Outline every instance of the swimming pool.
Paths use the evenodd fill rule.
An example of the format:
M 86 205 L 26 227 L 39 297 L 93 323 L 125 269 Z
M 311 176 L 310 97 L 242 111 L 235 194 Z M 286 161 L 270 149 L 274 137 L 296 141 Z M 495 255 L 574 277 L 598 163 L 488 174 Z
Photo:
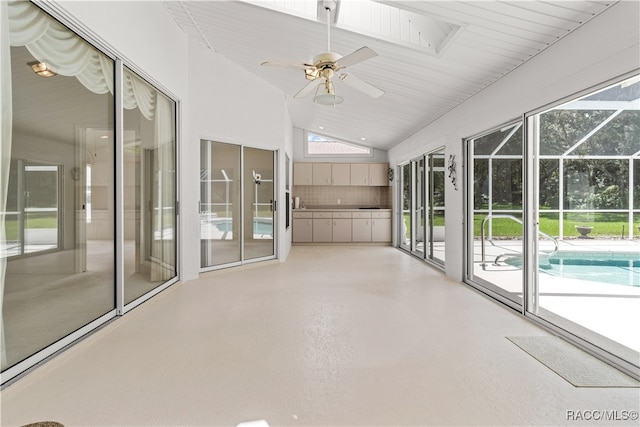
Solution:
M 253 233 L 261 235 L 273 235 L 273 222 L 271 218 L 255 218 L 252 222 L 253 226 Z M 217 229 L 222 232 L 229 232 L 233 230 L 233 220 L 230 218 L 216 218 L 216 219 L 209 221 L 214 224 Z
M 640 253 L 620 252 L 566 251 L 559 251 L 550 257 L 540 257 L 540 271 L 555 276 L 612 284 L 640 287 Z

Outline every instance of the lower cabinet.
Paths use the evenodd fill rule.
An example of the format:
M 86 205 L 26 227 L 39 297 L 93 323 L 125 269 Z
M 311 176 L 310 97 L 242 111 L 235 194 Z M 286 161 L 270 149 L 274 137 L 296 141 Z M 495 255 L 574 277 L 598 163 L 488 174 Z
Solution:
M 352 242 L 371 242 L 371 218 L 365 218 L 354 218 L 352 224 L 353 231 L 352 232 Z
M 293 212 L 292 228 L 292 242 L 299 243 L 308 243 L 313 242 L 313 233 L 312 212 Z
M 391 218 L 377 218 L 373 217 L 371 225 L 371 242 L 391 242 Z
M 313 242 L 333 242 L 333 228 L 331 219 L 319 219 L 313 218 Z
M 333 242 L 352 242 L 352 221 L 350 212 L 333 212 Z
M 376 242 L 391 242 L 391 212 L 351 211 L 304 211 L 293 211 L 292 243 L 346 243 L 353 242 L 357 243 Z

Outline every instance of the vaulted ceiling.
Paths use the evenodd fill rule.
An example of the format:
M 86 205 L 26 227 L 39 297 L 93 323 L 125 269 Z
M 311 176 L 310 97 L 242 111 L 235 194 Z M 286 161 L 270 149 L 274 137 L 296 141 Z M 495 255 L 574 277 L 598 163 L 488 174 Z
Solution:
M 336 92 L 345 99 L 340 105 L 326 106 L 313 103 L 313 94 L 301 100 L 293 97 L 308 83 L 302 69 L 260 66 L 265 61 L 300 64 L 312 62 L 315 55 L 327 51 L 327 23 L 322 0 L 272 0 L 265 1 L 165 1 L 166 8 L 185 32 L 205 45 L 279 89 L 285 94 L 294 126 L 358 143 L 365 137 L 368 145 L 387 150 L 485 88 L 610 7 L 615 1 L 452 1 L 389 1 L 341 0 L 335 9 L 330 31 L 331 51 L 344 56 L 364 46 L 372 49 L 379 55 L 347 68 L 348 73 L 384 91 L 380 98 L 373 98 L 336 79 Z

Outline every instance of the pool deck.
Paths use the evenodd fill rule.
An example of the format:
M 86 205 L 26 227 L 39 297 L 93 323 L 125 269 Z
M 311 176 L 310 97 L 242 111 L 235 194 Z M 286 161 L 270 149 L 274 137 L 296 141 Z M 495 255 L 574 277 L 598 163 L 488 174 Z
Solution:
M 539 306 L 541 310 L 549 312 L 582 326 L 636 351 L 640 351 L 640 286 L 611 284 L 600 281 L 582 280 L 551 275 L 540 269 L 539 282 Z M 518 240 L 495 240 L 485 245 L 487 266 L 483 269 L 481 265 L 481 244 L 476 241 L 474 261 L 474 275 L 483 279 L 505 290 L 513 297 L 522 301 L 522 284 L 523 278 L 521 268 L 501 262 L 497 265 L 493 264 L 496 256 L 506 253 L 521 253 L 522 242 Z M 602 239 L 573 239 L 559 241 L 559 251 L 594 252 L 618 252 L 634 254 L 640 259 L 640 240 Z M 553 250 L 553 245 L 547 241 L 540 241 L 541 250 L 548 251 Z M 629 275 L 640 275 L 640 271 L 629 271 Z

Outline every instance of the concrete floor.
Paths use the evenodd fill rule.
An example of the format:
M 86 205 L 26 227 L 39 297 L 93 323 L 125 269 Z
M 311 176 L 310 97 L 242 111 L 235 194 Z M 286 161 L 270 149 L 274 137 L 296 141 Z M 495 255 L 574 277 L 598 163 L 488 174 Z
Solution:
M 83 425 L 231 425 L 264 418 L 270 425 L 350 425 L 602 425 L 607 423 L 568 420 L 568 411 L 639 411 L 640 388 L 576 388 L 507 340 L 505 336 L 545 336 L 545 331 L 420 261 L 390 247 L 334 246 L 294 246 L 286 263 L 270 262 L 205 274 L 200 279 L 176 285 L 102 329 L 0 392 L 2 426 L 21 425 L 38 421 L 58 421 L 66 426 Z M 638 425 L 638 419 L 608 422 L 612 425 Z

